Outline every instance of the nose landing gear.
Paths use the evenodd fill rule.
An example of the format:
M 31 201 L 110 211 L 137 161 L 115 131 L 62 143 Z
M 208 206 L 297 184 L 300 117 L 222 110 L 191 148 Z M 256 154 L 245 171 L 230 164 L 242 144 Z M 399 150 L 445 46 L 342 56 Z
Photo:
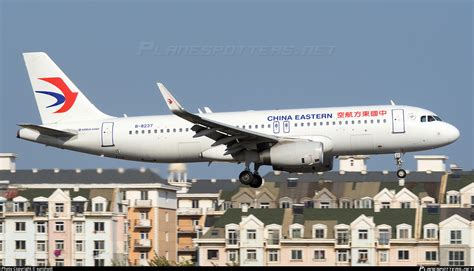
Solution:
M 401 153 L 396 153 L 395 152 L 394 157 L 396 161 L 397 171 L 396 173 L 398 178 L 399 177 L 401 179 L 405 178 L 407 174 L 405 170 L 402 167 L 402 162 L 403 164 L 402 158 L 401 160 L 403 154 Z
M 262 177 L 260 176 L 258 172 L 258 167 L 259 169 L 260 165 L 256 163 L 254 165 L 254 170 L 253 174 L 250 170 L 250 163 L 246 161 L 246 167 L 244 171 L 242 171 L 239 175 L 239 180 L 242 184 L 251 186 L 253 188 L 258 188 L 262 185 L 263 181 Z

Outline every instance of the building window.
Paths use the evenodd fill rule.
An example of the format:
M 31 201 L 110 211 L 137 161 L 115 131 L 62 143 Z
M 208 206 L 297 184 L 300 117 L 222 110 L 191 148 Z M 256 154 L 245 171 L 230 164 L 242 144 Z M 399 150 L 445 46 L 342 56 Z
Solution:
M 409 209 L 411 207 L 411 203 L 409 202 L 401 202 L 401 208 L 404 209 L 402 208 Z
M 398 229 L 398 239 L 408 239 L 410 238 L 409 233 L 409 229 L 403 228 L 402 229 Z
M 143 260 L 147 260 L 148 258 L 148 253 L 140 253 L 140 259 Z
M 227 244 L 232 245 L 237 245 L 238 241 L 237 231 L 234 229 L 229 229 L 227 234 L 228 240 L 227 239 Z
M 251 229 L 247 230 L 247 239 L 251 240 L 255 240 L 256 238 L 256 230 L 254 229 Z
M 94 250 L 101 252 L 102 251 L 105 249 L 105 241 L 101 240 L 98 240 L 94 241 Z
M 94 266 L 105 266 L 105 260 L 103 259 L 94 259 Z
M 296 261 L 301 261 L 302 259 L 302 254 L 303 254 L 302 250 L 291 250 L 291 260 Z
M 256 261 L 257 259 L 257 253 L 255 249 L 248 249 L 247 252 L 247 260 L 252 261 Z
M 314 250 L 314 260 L 325 260 L 325 250 Z
M 301 238 L 301 234 L 302 236 L 301 232 L 302 232 L 300 228 L 295 228 L 293 229 L 292 230 L 292 238 Z
M 36 225 L 36 232 L 39 233 L 46 233 L 46 222 L 37 222 Z
M 24 240 L 16 240 L 15 242 L 15 246 L 16 250 L 26 250 L 26 241 Z
M 0 252 L 3 252 L 4 251 L 4 247 L 3 240 L 0 240 Z
M 464 256 L 464 251 L 449 251 L 448 256 L 448 265 L 451 266 L 463 266 L 465 265 Z
M 84 252 L 84 241 L 82 240 L 76 240 L 75 243 L 75 251 L 78 252 Z
M 379 245 L 388 245 L 390 240 L 390 230 L 388 229 L 379 229 L 379 241 L 378 239 Z
M 427 228 L 425 231 L 425 239 L 437 239 L 437 229 L 433 228 Z
M 234 263 L 238 262 L 238 250 L 229 250 L 228 253 L 228 261 L 232 263 Z
M 362 230 L 358 230 L 358 234 L 359 240 L 367 240 L 368 238 L 368 230 L 364 230 L 366 229 Z
M 461 203 L 459 201 L 459 195 L 449 195 L 448 198 L 448 203 L 451 204 L 457 204 Z
M 425 257 L 426 261 L 437 261 L 437 251 L 426 251 L 425 253 Z
M 268 236 L 267 245 L 278 245 L 280 240 L 280 231 L 277 229 L 269 229 L 268 232 Z
M 385 263 L 389 261 L 389 251 L 385 250 L 381 250 L 380 252 L 379 250 L 379 260 L 381 263 Z
M 64 203 L 55 203 L 55 212 L 58 213 L 63 213 L 64 211 Z
M 105 230 L 105 223 L 103 222 L 94 222 L 94 231 L 97 232 L 104 232 Z
M 210 260 L 217 260 L 219 259 L 218 254 L 219 256 L 219 251 L 217 250 L 207 250 L 207 259 Z
M 15 259 L 15 264 L 17 267 L 20 266 L 26 266 L 26 259 Z
M 336 253 L 337 258 L 337 262 L 348 262 L 348 251 L 346 250 L 337 250 Z
M 368 250 L 359 250 L 358 253 L 358 263 L 367 263 L 368 259 Z
M 407 250 L 399 250 L 398 253 L 398 260 L 409 260 L 409 251 Z
M 224 202 L 223 207 L 224 212 L 225 210 L 233 208 L 232 207 L 232 203 L 230 202 Z
M 41 267 L 45 267 L 46 265 L 46 259 L 36 259 L 36 265 Z
M 4 223 L 2 222 L 0 222 L 0 233 L 4 233 Z
M 82 222 L 75 222 L 75 232 L 79 234 L 82 233 L 84 233 L 84 223 Z
M 268 253 L 268 261 L 271 262 L 278 262 L 279 260 L 279 250 L 269 250 Z
M 331 208 L 330 207 L 330 203 L 328 202 L 321 202 L 320 204 L 320 208 L 325 209 Z
M 82 259 L 76 259 L 75 262 L 75 266 L 84 266 L 84 260 Z
M 25 202 L 15 202 L 14 205 L 14 212 L 25 212 L 26 210 L 26 206 Z
M 97 212 L 103 212 L 104 210 L 104 203 L 94 203 L 94 211 Z
M 270 204 L 267 202 L 261 202 L 260 204 L 260 208 L 264 209 L 269 208 Z
M 342 201 L 342 208 L 351 208 L 351 202 L 346 200 L 347 201 Z
M 284 209 L 289 208 L 290 208 L 290 204 L 291 206 L 290 202 L 286 201 L 282 201 L 284 202 L 281 202 L 281 208 L 286 208 Z
M 451 230 L 450 233 L 450 244 L 461 244 L 462 242 L 461 237 L 462 235 L 461 230 Z
M 64 250 L 64 240 L 56 240 L 55 243 L 55 249 L 58 250 Z
M 381 205 L 382 209 L 389 209 L 391 204 L 389 203 L 391 202 L 382 202 Z
M 321 228 L 317 228 L 316 230 L 315 228 L 315 238 L 317 239 L 321 239 L 325 238 L 325 229 Z
M 349 234 L 347 229 L 343 229 L 341 230 L 337 230 L 336 232 L 336 236 L 337 240 L 336 240 L 338 245 L 347 245 L 349 241 Z
M 58 232 L 64 232 L 64 222 L 56 222 L 55 225 L 55 231 Z
M 39 252 L 45 252 L 46 250 L 46 241 L 44 240 L 37 240 L 36 243 L 36 250 Z
M 18 232 L 22 232 L 26 231 L 26 223 L 24 222 L 16 222 L 15 225 L 15 230 Z
M 192 208 L 199 208 L 199 200 L 193 199 L 192 202 Z
M 474 209 L 474 195 L 472 196 L 471 197 L 471 204 L 470 204 L 472 209 L 473 207 Z

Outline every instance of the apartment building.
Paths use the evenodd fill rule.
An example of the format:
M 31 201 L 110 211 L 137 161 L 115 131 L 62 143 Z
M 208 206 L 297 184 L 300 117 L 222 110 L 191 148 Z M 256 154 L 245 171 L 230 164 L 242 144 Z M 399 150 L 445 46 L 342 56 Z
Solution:
M 3 221 L 0 225 L 0 250 L 0 257 L 5 265 L 74 265 L 78 266 L 147 265 L 156 253 L 172 261 L 177 261 L 177 205 L 176 192 L 178 188 L 169 185 L 155 173 L 147 169 L 129 170 L 122 169 L 114 170 L 37 170 L 0 170 L 0 179 L 5 180 L 9 183 L 0 202 L 0 209 Z
M 472 222 L 460 216 L 470 214 L 470 210 L 459 210 L 437 209 L 431 210 L 419 208 L 401 209 L 384 209 L 377 212 L 366 209 L 361 210 L 353 209 L 310 209 L 300 206 L 289 209 L 247 209 L 245 205 L 242 209 L 229 209 L 203 237 L 194 240 L 199 249 L 199 264 L 204 266 L 237 264 L 243 266 L 296 266 L 300 265 L 325 266 L 388 266 L 392 265 L 403 266 L 421 265 L 426 266 L 447 265 L 469 265 L 472 242 L 470 238 L 462 238 L 471 232 Z

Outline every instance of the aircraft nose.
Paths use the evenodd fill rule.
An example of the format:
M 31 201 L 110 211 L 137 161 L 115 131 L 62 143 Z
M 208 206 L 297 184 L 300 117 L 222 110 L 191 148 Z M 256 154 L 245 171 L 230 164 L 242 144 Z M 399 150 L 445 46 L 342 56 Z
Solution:
M 454 126 L 450 124 L 446 132 L 448 139 L 450 143 L 455 142 L 460 136 L 460 131 Z

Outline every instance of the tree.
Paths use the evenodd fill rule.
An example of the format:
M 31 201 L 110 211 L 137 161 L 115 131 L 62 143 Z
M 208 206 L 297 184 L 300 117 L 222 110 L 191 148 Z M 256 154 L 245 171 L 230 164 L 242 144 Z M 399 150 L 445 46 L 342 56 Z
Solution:
M 167 258 L 163 256 L 159 256 L 155 251 L 154 253 L 154 258 L 149 261 L 149 265 L 152 266 L 194 266 L 194 265 L 191 261 L 187 260 L 183 262 L 176 263 L 175 261 L 170 261 L 166 259 Z

